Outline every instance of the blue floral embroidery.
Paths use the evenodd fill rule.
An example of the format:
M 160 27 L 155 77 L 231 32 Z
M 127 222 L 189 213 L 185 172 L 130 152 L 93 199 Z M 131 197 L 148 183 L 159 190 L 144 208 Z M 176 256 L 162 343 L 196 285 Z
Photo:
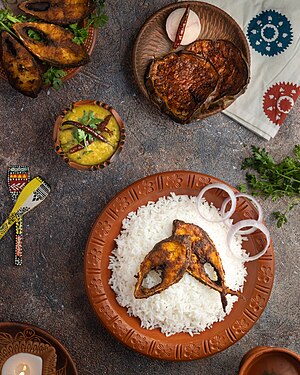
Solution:
M 262 55 L 273 56 L 281 53 L 292 43 L 293 34 L 291 24 L 287 17 L 274 10 L 268 10 L 260 13 L 249 22 L 247 33 L 248 38 L 253 49 L 254 49 Z

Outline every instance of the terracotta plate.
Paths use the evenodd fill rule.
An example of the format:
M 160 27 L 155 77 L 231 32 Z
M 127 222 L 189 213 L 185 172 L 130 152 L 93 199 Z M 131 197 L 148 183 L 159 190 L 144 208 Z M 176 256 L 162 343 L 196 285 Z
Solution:
M 242 30 L 235 20 L 225 12 L 219 8 L 204 2 L 192 1 L 180 2 L 168 5 L 155 13 L 145 22 L 138 34 L 133 51 L 133 70 L 138 85 L 143 94 L 149 99 L 144 80 L 145 74 L 153 58 L 158 57 L 170 52 L 172 47 L 172 43 L 167 36 L 165 29 L 166 20 L 169 14 L 176 9 L 190 5 L 190 9 L 194 11 L 199 17 L 201 25 L 201 31 L 198 39 L 225 39 L 231 41 L 234 45 L 240 49 L 248 65 L 250 65 L 250 52 L 247 40 Z M 236 96 L 228 98 L 212 109 L 204 114 L 200 114 L 196 119 L 201 119 L 221 111 L 230 105 L 239 96 L 245 91 L 245 87 Z
M 0 325 L 0 351 L 11 342 L 13 342 L 16 340 L 25 341 L 30 341 L 42 343 L 47 344 L 51 346 L 55 349 L 57 357 L 56 374 L 59 375 L 78 375 L 76 367 L 69 353 L 59 341 L 45 331 L 37 327 L 24 323 L 6 322 L 2 322 Z
M 90 57 L 91 55 L 95 45 L 97 34 L 97 30 L 93 27 L 89 27 L 88 32 L 88 36 L 84 44 L 89 55 Z M 66 81 L 68 80 L 78 73 L 84 66 L 74 68 L 66 69 L 64 70 L 68 73 L 62 79 L 62 81 Z M 21 3 L 23 0 L 21 1 L 19 0 L 12 4 L 7 4 L 12 10 L 15 13 L 21 13 L 17 6 L 17 4 Z M 6 74 L 2 67 L 0 61 L 0 77 L 6 80 Z M 0 1 L 0 8 L 4 7 L 3 1 Z M 41 22 L 43 22 L 42 19 Z
M 118 235 L 121 229 L 122 220 L 131 212 L 151 201 L 157 201 L 159 197 L 166 196 L 171 192 L 193 196 L 197 195 L 202 188 L 210 183 L 223 182 L 213 177 L 194 172 L 180 171 L 162 173 L 144 178 L 129 186 L 114 197 L 103 210 L 97 219 L 92 229 L 86 246 L 84 270 L 87 293 L 91 304 L 102 323 L 115 337 L 128 347 L 148 356 L 159 359 L 180 361 L 196 359 L 210 356 L 227 348 L 236 342 L 248 332 L 261 315 L 268 301 L 271 292 L 274 276 L 274 257 L 272 244 L 265 255 L 257 261 L 246 263 L 248 274 L 244 287 L 244 299 L 240 298 L 235 304 L 230 314 L 226 316 L 224 321 L 216 323 L 209 329 L 192 337 L 188 334 L 182 333 L 167 337 L 161 333 L 159 329 L 149 330 L 141 328 L 139 319 L 128 315 L 127 310 L 119 305 L 116 300 L 115 294 L 108 284 L 111 274 L 108 268 L 110 255 L 115 246 L 114 240 Z M 234 215 L 234 220 L 256 217 L 256 211 L 249 201 L 241 200 Z M 258 252 L 265 243 L 264 235 L 258 232 L 250 236 L 248 241 L 243 244 L 252 255 Z M 217 207 L 220 207 L 226 195 L 223 191 L 214 189 L 208 191 L 205 197 Z

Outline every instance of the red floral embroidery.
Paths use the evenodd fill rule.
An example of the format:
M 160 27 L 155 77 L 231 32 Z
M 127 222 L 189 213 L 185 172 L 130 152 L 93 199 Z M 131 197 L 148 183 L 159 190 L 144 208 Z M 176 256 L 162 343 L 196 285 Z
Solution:
M 264 112 L 271 122 L 277 125 L 282 125 L 287 115 L 292 108 L 296 100 L 300 93 L 300 87 L 295 84 L 289 83 L 281 82 L 277 83 L 269 88 L 264 95 L 263 108 Z

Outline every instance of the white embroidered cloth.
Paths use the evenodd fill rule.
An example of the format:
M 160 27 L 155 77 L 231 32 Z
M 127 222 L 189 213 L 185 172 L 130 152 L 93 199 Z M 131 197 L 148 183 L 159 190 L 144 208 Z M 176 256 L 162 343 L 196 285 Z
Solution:
M 222 112 L 257 134 L 268 140 L 276 135 L 300 93 L 300 0 L 206 0 L 206 2 L 221 8 L 233 17 L 243 30 L 249 43 L 251 54 L 251 79 L 246 92 Z

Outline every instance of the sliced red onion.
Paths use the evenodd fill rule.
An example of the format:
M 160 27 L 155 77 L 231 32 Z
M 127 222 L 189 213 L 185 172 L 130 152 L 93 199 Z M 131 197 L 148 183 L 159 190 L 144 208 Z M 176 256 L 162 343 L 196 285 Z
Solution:
M 197 208 L 200 215 L 203 218 L 209 222 L 223 222 L 232 216 L 236 208 L 236 197 L 232 189 L 226 185 L 221 183 L 213 183 L 215 184 L 210 184 L 205 187 L 202 189 L 197 197 Z M 229 196 L 232 202 L 230 210 L 221 218 L 217 220 L 212 220 L 205 217 L 203 215 L 200 209 L 201 200 L 204 196 L 205 192 L 213 188 L 217 188 L 222 190 L 226 192 Z
M 228 233 L 227 240 L 228 246 L 231 253 L 237 258 L 241 259 L 245 261 L 251 261 L 256 260 L 265 254 L 270 244 L 270 234 L 268 230 L 264 224 L 256 220 L 252 220 L 248 219 L 250 220 L 243 220 L 231 226 L 231 227 Z M 238 254 L 235 254 L 231 247 L 232 242 L 235 235 L 239 233 L 240 229 L 246 227 L 254 227 L 258 229 L 265 234 L 267 241 L 267 243 L 264 249 L 257 254 L 253 256 L 246 256 Z
M 258 211 L 258 217 L 257 221 L 262 223 L 263 217 L 263 211 L 261 206 L 256 199 L 252 196 L 248 194 L 240 193 L 238 193 L 234 195 L 236 198 L 243 197 L 248 199 L 252 201 L 256 207 Z M 226 207 L 230 200 L 230 196 L 226 198 L 222 205 L 220 210 L 221 216 L 225 217 L 224 216 Z M 255 227 L 252 228 L 244 230 L 240 230 L 237 234 L 245 235 L 253 233 L 257 230 L 256 229 Z M 230 228 L 231 224 L 228 219 L 227 221 L 226 219 L 225 224 Z

